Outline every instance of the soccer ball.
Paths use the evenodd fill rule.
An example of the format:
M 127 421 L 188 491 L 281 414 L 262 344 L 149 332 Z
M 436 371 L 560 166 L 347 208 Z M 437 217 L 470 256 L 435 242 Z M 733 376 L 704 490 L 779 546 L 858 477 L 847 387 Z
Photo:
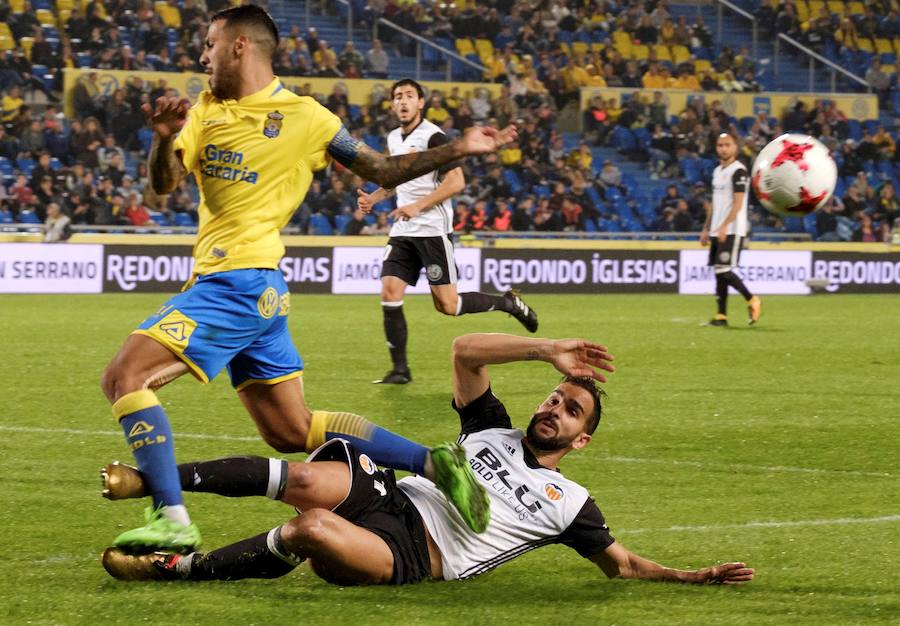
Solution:
M 758 200 L 767 209 L 783 216 L 798 217 L 806 216 L 824 205 L 832 195 L 837 181 L 837 168 L 825 145 L 812 137 L 800 134 L 784 134 L 766 145 L 757 156 L 752 168 L 752 185 Z

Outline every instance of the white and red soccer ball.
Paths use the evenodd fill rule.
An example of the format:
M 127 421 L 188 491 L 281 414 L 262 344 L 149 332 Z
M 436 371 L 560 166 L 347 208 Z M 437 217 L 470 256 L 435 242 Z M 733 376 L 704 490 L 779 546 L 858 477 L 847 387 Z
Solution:
M 823 206 L 833 194 L 837 179 L 837 168 L 825 145 L 812 137 L 800 134 L 785 134 L 768 143 L 757 156 L 752 168 L 751 181 L 757 199 L 767 209 L 784 216 L 803 217 Z

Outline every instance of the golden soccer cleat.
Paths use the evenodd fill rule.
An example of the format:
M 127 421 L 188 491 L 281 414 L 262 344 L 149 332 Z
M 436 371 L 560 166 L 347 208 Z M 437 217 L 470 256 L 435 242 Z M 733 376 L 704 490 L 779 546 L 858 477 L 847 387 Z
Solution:
M 101 468 L 100 473 L 103 486 L 101 493 L 104 498 L 115 500 L 145 497 L 147 494 L 143 477 L 137 468 L 115 461 Z
M 749 325 L 755 325 L 759 320 L 761 316 L 761 299 L 757 296 L 753 296 L 748 302 L 748 311 L 749 319 L 748 321 Z
M 174 570 L 174 563 L 178 556 L 163 552 L 154 552 L 149 554 L 135 555 L 130 554 L 118 548 L 106 548 L 102 555 L 101 561 L 105 570 L 114 578 L 127 581 L 164 580 L 170 580 L 178 577 Z

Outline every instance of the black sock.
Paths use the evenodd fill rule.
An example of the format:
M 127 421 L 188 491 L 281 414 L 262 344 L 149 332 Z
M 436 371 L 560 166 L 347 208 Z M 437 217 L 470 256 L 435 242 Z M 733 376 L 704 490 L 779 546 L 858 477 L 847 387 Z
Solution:
M 281 540 L 280 527 L 256 536 L 207 553 L 195 553 L 186 557 L 185 565 L 177 564 L 175 569 L 189 580 L 238 580 L 248 578 L 276 578 L 287 574 L 300 564 L 305 559 L 292 554 L 285 549 Z M 181 572 L 184 567 L 188 572 Z
M 398 306 L 389 306 L 382 304 L 383 311 L 384 331 L 393 365 L 393 370 L 404 371 L 408 370 L 408 366 L 406 356 L 406 349 L 408 334 L 406 321 L 403 311 L 402 304 Z
M 240 456 L 207 461 L 179 464 L 178 469 L 182 489 L 186 491 L 213 493 L 227 497 L 267 496 L 273 499 L 279 499 L 286 487 L 288 462 L 282 460 L 253 456 Z
M 752 298 L 752 294 L 739 276 L 732 271 L 729 271 L 723 274 L 723 275 L 727 281 L 727 284 L 735 288 L 746 300 L 750 300 Z
M 495 310 L 509 312 L 509 303 L 501 296 L 487 294 L 479 292 L 470 292 L 459 294 L 461 302 L 458 315 L 491 311 Z
M 719 315 L 726 315 L 728 290 L 728 283 L 724 274 L 716 273 L 716 298 Z

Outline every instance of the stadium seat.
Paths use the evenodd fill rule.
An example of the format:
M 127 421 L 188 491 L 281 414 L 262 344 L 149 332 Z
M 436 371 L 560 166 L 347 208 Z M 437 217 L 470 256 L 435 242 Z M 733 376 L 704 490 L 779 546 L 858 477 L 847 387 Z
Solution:
M 26 158 L 18 158 L 16 162 L 19 170 L 23 174 L 30 177 L 33 170 L 35 166 L 35 161 L 30 158 Z
M 668 46 L 663 44 L 658 44 L 653 47 L 654 51 L 655 50 L 658 60 L 663 61 L 672 61 L 673 59 L 672 55 Z
M 573 55 L 580 56 L 588 53 L 589 49 L 589 43 L 580 41 L 576 41 L 571 44 L 571 48 Z
M 24 210 L 19 213 L 18 218 L 18 223 L 27 224 L 41 224 L 41 221 L 35 212 L 30 210 Z
M 631 54 L 631 58 L 638 61 L 645 60 L 649 58 L 649 47 L 645 45 L 639 44 L 633 44 L 630 46 Z
M 692 185 L 698 182 L 704 182 L 703 171 L 702 165 L 700 160 L 693 157 L 686 157 L 681 159 L 679 163 L 681 170 L 683 176 L 688 183 Z
M 153 134 L 150 128 L 143 126 L 137 130 L 138 141 L 141 149 L 145 154 L 149 152 L 152 142 Z
M 855 1 L 851 1 L 846 4 L 846 12 L 853 16 L 861 16 L 865 14 L 865 6 L 863 2 Z
M 321 214 L 317 213 L 311 215 L 309 224 L 310 234 L 317 235 L 334 235 L 334 229 L 327 217 Z
M 492 42 L 488 39 L 475 39 L 475 50 L 482 63 L 486 65 L 494 57 L 494 48 Z
M 76 58 L 78 67 L 91 67 L 93 62 L 93 58 L 91 54 L 87 52 L 80 52 L 76 54 Z
M 699 74 L 705 72 L 710 71 L 712 66 L 710 60 L 698 58 L 694 63 L 695 71 Z
M 154 223 L 159 226 L 170 226 L 172 225 L 167 215 L 164 213 L 156 211 L 151 211 L 149 214 Z
M 590 218 L 586 218 L 584 221 L 584 232 L 597 232 L 597 226 L 594 220 Z
M 10 224 L 14 223 L 14 219 L 10 211 L 5 209 L 0 209 L 0 224 Z
M 335 223 L 336 225 L 335 230 L 336 234 L 343 234 L 345 229 L 347 225 L 352 219 L 350 215 L 343 214 L 335 215 Z
M 188 213 L 176 212 L 174 216 L 175 218 L 175 225 L 183 227 L 192 227 L 197 226 L 195 222 L 192 215 Z
M 476 51 L 470 39 L 466 38 L 460 38 L 455 40 L 455 45 L 456 49 L 459 54 L 464 57 L 470 54 L 475 54 Z
M 548 197 L 551 195 L 551 191 L 549 187 L 545 185 L 534 185 L 532 188 L 532 193 L 539 197 Z
M 784 231 L 790 233 L 805 233 L 804 218 L 796 217 L 786 217 L 783 219 L 784 225 Z
M 875 51 L 879 54 L 893 54 L 894 52 L 893 46 L 891 40 L 884 38 L 875 38 Z
M 686 46 L 682 45 L 676 45 L 672 47 L 672 59 L 676 64 L 680 64 L 689 61 L 691 55 L 689 50 Z
M 39 23 L 43 26 L 45 25 L 50 26 L 56 26 L 56 19 L 52 11 L 45 9 L 37 9 L 35 15 Z
M 816 220 L 816 213 L 810 213 L 803 218 L 803 224 L 805 232 L 809 234 L 814 239 L 818 239 L 818 234 Z

